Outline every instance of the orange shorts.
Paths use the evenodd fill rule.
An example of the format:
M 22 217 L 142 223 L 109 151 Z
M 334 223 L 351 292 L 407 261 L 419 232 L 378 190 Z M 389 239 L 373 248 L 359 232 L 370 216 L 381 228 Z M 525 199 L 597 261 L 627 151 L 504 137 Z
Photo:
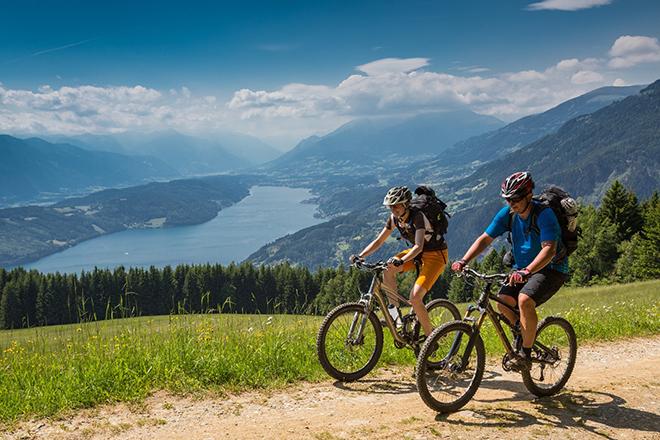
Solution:
M 442 250 L 437 250 L 423 251 L 421 255 L 421 265 L 419 274 L 415 282 L 415 284 L 425 288 L 428 292 L 444 270 L 448 260 L 448 252 L 447 248 Z M 416 269 L 414 261 L 406 261 L 402 267 L 402 271 L 408 271 Z M 411 251 L 407 249 L 396 255 L 397 258 L 401 258 Z

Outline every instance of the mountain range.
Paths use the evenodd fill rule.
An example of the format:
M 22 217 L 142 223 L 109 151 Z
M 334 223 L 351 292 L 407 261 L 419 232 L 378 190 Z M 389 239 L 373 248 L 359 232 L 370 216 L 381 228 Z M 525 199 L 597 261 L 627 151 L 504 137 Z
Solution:
M 313 136 L 302 141 L 291 150 L 263 167 L 267 171 L 294 172 L 300 175 L 319 174 L 320 171 L 371 174 L 374 168 L 399 163 L 406 163 L 440 153 L 462 139 L 501 127 L 505 123 L 493 117 L 481 115 L 468 111 L 426 113 L 407 117 L 389 117 L 377 119 L 361 119 L 350 122 L 324 136 Z
M 179 176 L 179 172 L 155 157 L 139 156 L 128 156 L 116 153 L 96 151 L 90 151 L 65 143 L 53 144 L 38 138 L 20 139 L 7 135 L 0 135 L 0 200 L 0 204 L 7 204 L 36 198 L 50 194 L 72 194 L 91 191 L 93 188 L 134 185 L 150 180 L 169 179 Z
M 231 132 L 219 133 L 210 138 L 187 135 L 174 130 L 166 130 L 147 133 L 138 133 L 130 132 L 108 135 L 87 134 L 75 136 L 56 136 L 51 139 L 64 141 L 88 150 L 107 151 L 124 154 L 137 154 L 157 157 L 184 176 L 219 173 L 253 166 L 272 160 L 282 153 L 255 137 Z
M 592 113 L 614 102 L 639 92 L 644 86 L 637 85 L 622 87 L 603 87 L 564 102 L 542 113 L 528 116 L 515 121 L 497 130 L 492 131 L 457 142 L 453 147 L 447 150 L 443 163 L 447 165 L 465 164 L 475 161 L 483 163 L 505 155 L 558 130 L 567 121 L 582 115 Z

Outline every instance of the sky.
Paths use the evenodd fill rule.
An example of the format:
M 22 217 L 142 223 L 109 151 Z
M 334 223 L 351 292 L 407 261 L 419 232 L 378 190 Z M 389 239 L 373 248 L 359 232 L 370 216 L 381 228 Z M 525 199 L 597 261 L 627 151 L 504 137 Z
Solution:
M 256 136 L 281 148 L 290 148 L 307 135 L 325 134 L 352 119 L 466 109 L 510 121 L 548 109 L 568 99 L 602 86 L 647 84 L 660 78 L 660 4 L 657 0 L 417 1 L 298 1 L 184 2 L 62 1 L 0 1 L 0 132 L 18 135 L 105 133 L 170 129 L 212 137 L 218 131 L 236 131 Z

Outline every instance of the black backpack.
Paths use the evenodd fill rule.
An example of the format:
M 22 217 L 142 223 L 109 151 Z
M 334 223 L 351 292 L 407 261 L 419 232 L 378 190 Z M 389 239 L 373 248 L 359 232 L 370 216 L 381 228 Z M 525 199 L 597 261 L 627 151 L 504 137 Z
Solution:
M 557 186 L 549 186 L 541 193 L 532 198 L 539 203 L 534 206 L 530 215 L 532 216 L 527 233 L 532 231 L 539 235 L 540 233 L 537 223 L 538 216 L 544 209 L 548 208 L 552 209 L 558 221 L 561 231 L 561 237 L 562 245 L 557 249 L 557 253 L 552 261 L 555 263 L 559 262 L 571 255 L 577 248 L 578 244 L 578 240 L 581 235 L 581 230 L 577 224 L 578 204 L 565 190 Z M 511 233 L 511 229 L 513 217 L 513 212 L 509 211 L 508 228 L 509 233 L 508 240 L 512 244 Z M 513 262 L 504 260 L 508 266 Z M 513 258 L 505 256 L 505 258 Z
M 414 192 L 415 194 L 411 202 L 410 207 L 412 211 L 421 211 L 427 218 L 431 224 L 434 234 L 433 240 L 440 241 L 444 241 L 444 236 L 447 232 L 448 224 L 448 220 L 451 216 L 446 211 L 447 205 L 437 197 L 434 190 L 428 186 L 418 186 Z

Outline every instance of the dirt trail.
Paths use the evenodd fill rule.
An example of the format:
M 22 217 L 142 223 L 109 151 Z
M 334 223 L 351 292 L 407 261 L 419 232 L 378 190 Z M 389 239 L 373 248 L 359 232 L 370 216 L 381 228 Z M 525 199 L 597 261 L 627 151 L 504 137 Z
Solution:
M 586 346 L 580 347 L 575 371 L 565 390 L 557 396 L 537 400 L 527 392 L 517 374 L 505 373 L 491 359 L 480 389 L 473 400 L 462 411 L 448 415 L 438 415 L 426 407 L 417 394 L 411 368 L 384 368 L 356 383 L 344 384 L 330 382 L 299 385 L 271 393 L 253 392 L 220 399 L 189 399 L 158 393 L 138 408 L 118 405 L 84 411 L 61 420 L 37 420 L 24 423 L 6 437 L 10 439 L 97 439 L 106 438 L 129 439 L 278 439 L 286 438 L 341 439 L 365 438 L 386 439 L 398 438 L 409 439 L 446 438 L 459 439 L 528 438 L 623 439 L 660 439 L 660 337 Z

